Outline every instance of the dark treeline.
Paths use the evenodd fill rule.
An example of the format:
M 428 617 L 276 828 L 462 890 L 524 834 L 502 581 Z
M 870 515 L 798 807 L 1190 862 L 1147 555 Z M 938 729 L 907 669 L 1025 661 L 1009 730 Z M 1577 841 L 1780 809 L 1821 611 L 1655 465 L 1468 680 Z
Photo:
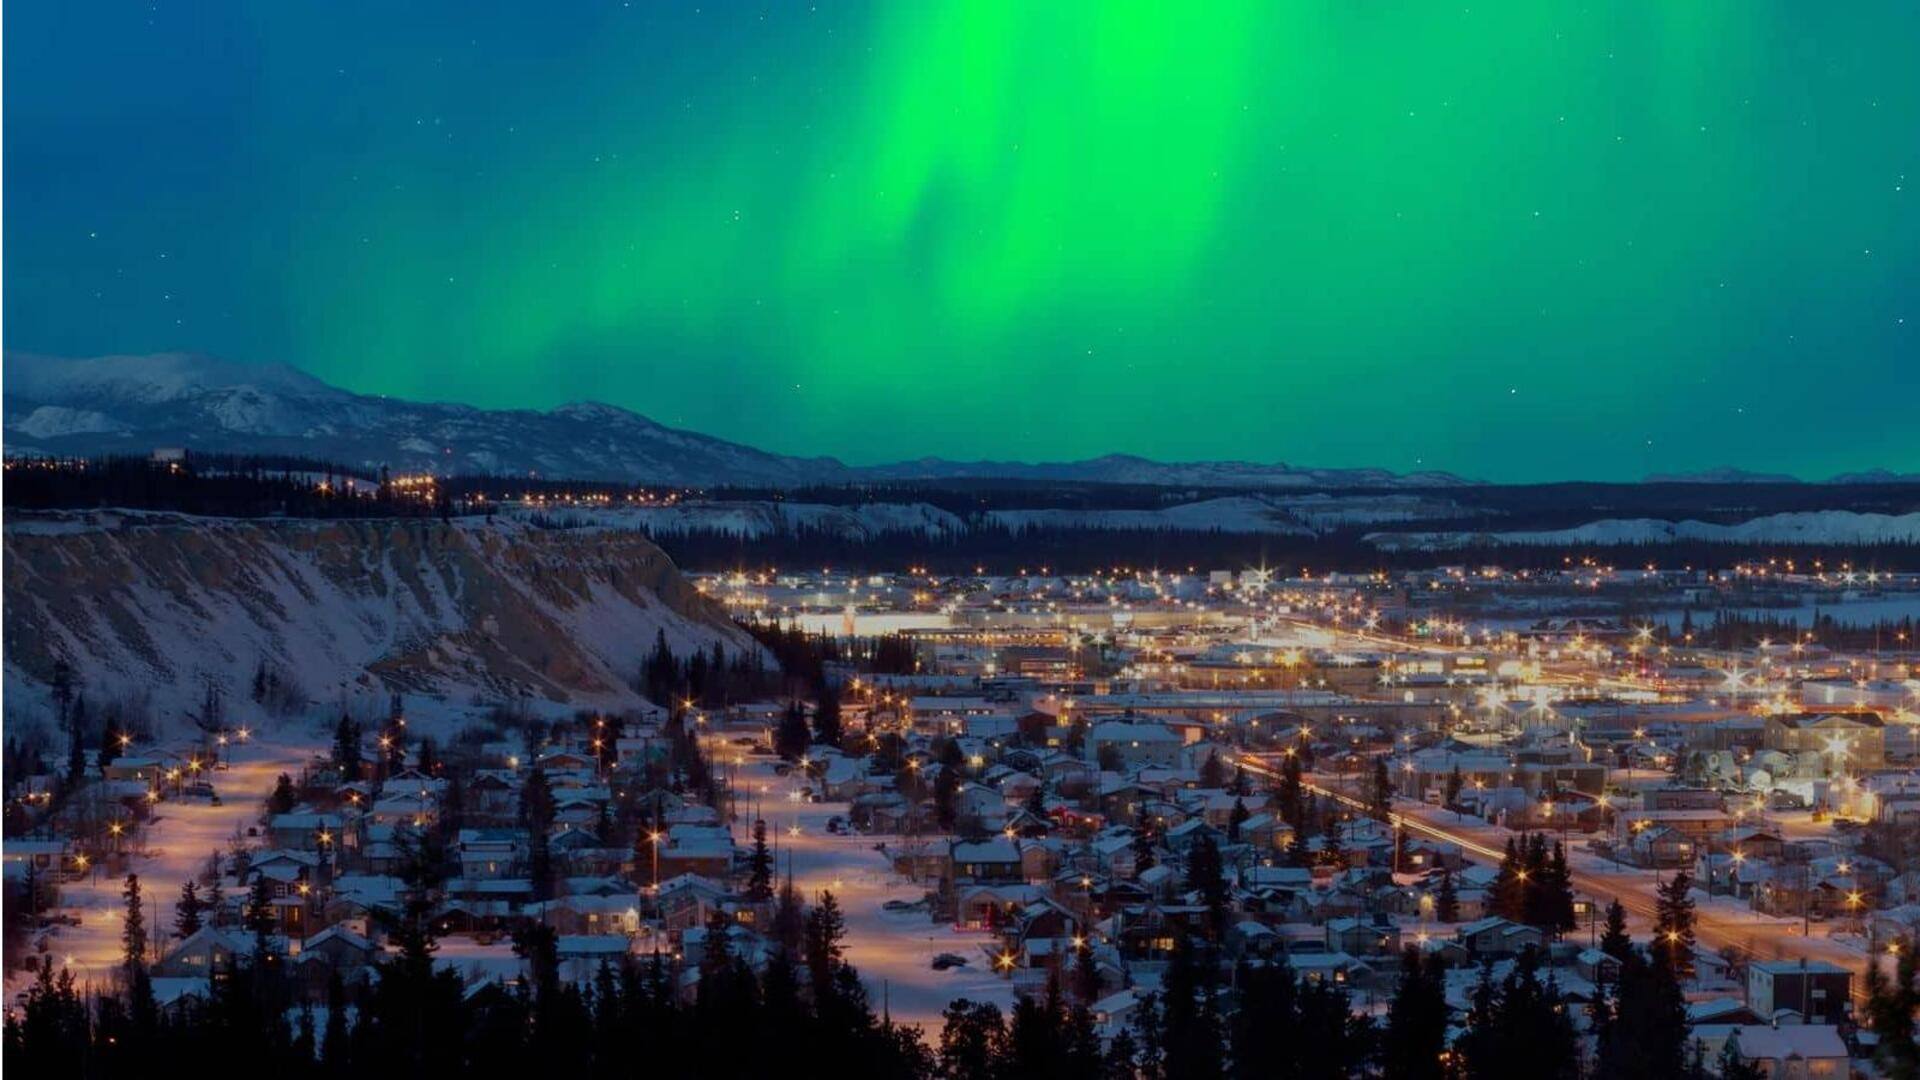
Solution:
M 1662 642 L 1687 643 L 1722 649 L 1745 647 L 1762 640 L 1793 642 L 1808 634 L 1826 647 L 1844 651 L 1903 651 L 1915 640 L 1916 620 L 1911 616 L 1859 624 L 1838 622 L 1829 614 L 1817 611 L 1805 620 L 1738 610 L 1713 610 L 1699 614 L 1687 611 L 1677 626 L 1658 625 L 1654 633 Z
M 1920 483 L 1826 484 L 1564 483 L 1413 488 L 1347 487 L 1316 485 L 1275 489 L 1110 483 L 1084 481 L 956 478 L 778 488 L 754 486 L 720 487 L 708 493 L 712 498 L 777 500 L 847 506 L 871 502 L 925 502 L 961 516 L 986 510 L 1053 508 L 1145 509 L 1237 494 L 1291 498 L 1307 495 L 1354 496 L 1413 495 L 1452 502 L 1465 511 L 1458 519 L 1433 519 L 1436 529 L 1485 529 L 1491 515 L 1503 530 L 1563 527 L 1603 517 L 1652 517 L 1727 522 L 1773 513 L 1838 509 L 1899 514 L 1920 508 Z
M 403 494 L 391 485 L 385 470 L 369 471 L 327 462 L 289 457 L 191 454 L 180 460 L 156 460 L 146 457 L 108 457 L 79 462 L 14 461 L 7 464 L 3 503 L 9 509 L 36 510 L 117 508 L 229 517 L 383 518 L 444 516 L 471 510 L 450 502 L 444 492 Z
M 1265 565 L 1286 573 L 1395 571 L 1449 565 L 1495 565 L 1514 570 L 1557 570 L 1586 559 L 1601 565 L 1725 570 L 1774 557 L 1810 568 L 1817 559 L 1829 567 L 1848 563 L 1860 570 L 1920 570 L 1920 544 L 1841 545 L 1782 544 L 1746 545 L 1699 542 L 1608 545 L 1478 545 L 1434 551 L 1381 549 L 1364 541 L 1360 530 L 1313 537 L 1179 530 L 1120 530 L 1043 527 L 1012 528 L 982 523 L 960 534 L 893 530 L 858 540 L 832 530 L 804 526 L 785 534 L 751 539 L 719 531 L 658 532 L 652 537 L 685 569 L 708 571 L 804 567 L 880 571 L 919 566 L 939 574 L 1040 572 L 1085 573 L 1116 568 L 1177 572 Z
M 1579 1080 L 1742 1080 L 1759 1074 L 1729 1053 L 1710 1063 L 1689 1033 L 1675 950 L 1643 951 L 1616 937 L 1602 946 L 1622 962 L 1618 981 L 1590 1003 L 1569 999 L 1532 950 L 1502 968 L 1482 966 L 1461 1015 L 1447 1005 L 1445 965 L 1409 948 L 1384 1016 L 1356 1015 L 1348 988 L 1334 981 L 1299 978 L 1286 963 L 1240 963 L 1228 977 L 1202 943 L 1178 941 L 1160 981 L 1111 1039 L 1097 1034 L 1092 1007 L 1101 986 L 1085 950 L 1009 1010 L 960 998 L 947 1006 L 937 1035 L 894 1024 L 843 957 L 844 924 L 830 892 L 809 908 L 787 883 L 774 902 L 774 948 L 759 971 L 721 944 L 693 962 L 700 979 L 683 991 L 682 968 L 661 952 L 604 964 L 581 982 L 564 977 L 553 930 L 530 924 L 514 936 L 523 976 L 470 988 L 433 958 L 437 946 L 419 900 L 394 924 L 396 951 L 352 987 L 332 979 L 319 1006 L 297 993 L 285 958 L 261 921 L 253 950 L 216 973 L 208 995 L 161 1008 L 139 959 L 124 964 L 124 991 L 86 996 L 69 973 L 43 966 L 5 1027 L 5 1069 L 88 1080 L 150 1074 L 158 1062 L 230 1062 L 252 1074 L 310 1078 L 462 1075 L 733 1078 L 834 1075 L 909 1080 L 1337 1080 Z M 1875 982 L 1867 1016 L 1898 1041 L 1910 1031 L 1915 969 L 1909 959 L 1894 979 Z

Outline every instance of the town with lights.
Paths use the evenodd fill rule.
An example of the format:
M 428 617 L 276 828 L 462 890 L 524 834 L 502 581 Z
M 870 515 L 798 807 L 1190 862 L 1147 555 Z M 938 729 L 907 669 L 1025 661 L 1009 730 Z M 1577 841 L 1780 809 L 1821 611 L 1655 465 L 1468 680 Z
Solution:
M 1920 34 L 1918 0 L 1333 0 L 810 0 L 14 1 L 0 55 L 0 1073 L 22 1080 L 134 1080 L 171 1073 L 338 1080 L 1920 1080 Z
M 205 1024 L 238 983 L 272 997 L 295 1044 L 361 1038 L 385 995 L 450 993 L 473 1022 L 526 1021 L 564 999 L 583 1026 L 615 1006 L 693 1022 L 718 992 L 827 1025 L 829 996 L 868 1020 L 836 1032 L 895 1072 L 945 1075 L 969 1039 L 1012 1061 L 1037 1022 L 1091 1070 L 1178 1056 L 1176 1039 L 1254 1040 L 1237 1026 L 1255 994 L 1279 995 L 1297 1031 L 1338 1018 L 1312 1075 L 1386 1075 L 1416 1011 L 1438 1061 L 1467 1053 L 1495 1008 L 1532 1008 L 1541 1051 L 1593 1063 L 1659 1021 L 1680 1025 L 1690 1060 L 1760 1075 L 1847 1077 L 1875 1058 L 1875 1028 L 1920 925 L 1920 669 L 1912 614 L 1857 620 L 1920 600 L 1920 574 L 1758 560 L 1716 570 L 1623 568 L 1569 555 L 1558 570 L 1441 565 L 1415 571 L 973 568 L 973 572 L 727 571 L 688 574 L 690 592 L 738 633 L 689 650 L 658 630 L 632 678 L 644 704 L 615 711 L 502 700 L 464 710 L 396 684 L 376 709 L 362 693 L 331 722 L 286 723 L 319 713 L 297 667 L 261 660 L 241 687 L 208 682 L 181 729 L 126 696 L 103 701 L 64 660 L 49 679 L 55 730 L 72 734 L 59 756 L 8 739 L 9 988 L 17 1025 L 54 1003 L 125 994 L 150 1016 L 107 1009 L 96 1024 Z M 1766 613 L 1788 602 L 1821 613 L 1799 625 Z M 432 482 L 392 478 L 398 501 Z

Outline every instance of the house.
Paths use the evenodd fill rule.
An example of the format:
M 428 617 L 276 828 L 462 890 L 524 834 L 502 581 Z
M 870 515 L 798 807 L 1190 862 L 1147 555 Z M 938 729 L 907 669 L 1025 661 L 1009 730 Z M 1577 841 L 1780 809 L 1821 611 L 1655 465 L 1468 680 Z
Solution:
M 1698 1024 L 1692 1030 L 1693 1037 L 1701 1042 L 1705 1061 L 1716 1061 L 1726 1045 L 1732 1044 L 1741 1059 L 1758 1067 L 1762 1074 L 1778 1080 L 1845 1080 L 1851 1073 L 1847 1046 L 1834 1026 L 1822 1024 L 1792 1024 L 1776 1027 L 1761 1025 Z
M 1164 725 L 1155 723 L 1139 723 L 1122 720 L 1109 720 L 1094 725 L 1085 738 L 1085 750 L 1088 761 L 1098 763 L 1100 767 L 1131 771 L 1150 765 L 1170 767 L 1179 764 L 1183 743 L 1180 736 Z
M 460 829 L 456 841 L 456 854 L 461 866 L 461 877 L 472 879 L 494 879 L 514 876 L 523 860 L 525 834 L 521 829 Z
M 344 849 L 351 850 L 357 847 L 357 833 L 349 828 L 349 823 L 343 814 L 307 811 L 273 815 L 268 822 L 269 841 L 274 847 L 312 851 L 337 844 Z
M 979 883 L 1016 882 L 1024 879 L 1021 855 L 1016 843 L 1007 837 L 996 837 L 979 841 L 953 841 L 950 846 L 950 856 L 956 880 Z
M 669 828 L 664 845 L 655 845 L 660 877 L 665 878 L 683 874 L 695 874 L 722 881 L 732 873 L 734 845 L 730 831 L 726 827 L 685 824 L 676 824 Z
M 1748 966 L 1746 987 L 1747 1003 L 1758 1015 L 1770 1018 L 1783 1009 L 1792 1010 L 1809 1023 L 1836 1024 L 1848 1021 L 1852 973 L 1847 969 L 1827 962 L 1801 960 L 1756 961 Z
M 1456 931 L 1456 940 L 1477 958 L 1515 956 L 1528 948 L 1540 949 L 1545 945 L 1544 933 L 1538 928 L 1517 923 L 1500 916 L 1488 916 L 1460 926 Z
M 1580 951 L 1577 955 L 1574 967 L 1581 977 L 1596 985 L 1609 985 L 1617 982 L 1622 965 L 1620 960 L 1598 948 L 1590 947 Z
M 181 978 L 208 977 L 214 972 L 229 969 L 236 959 L 250 956 L 255 944 L 252 932 L 233 928 L 219 928 L 207 925 L 182 940 L 153 965 L 152 974 L 157 977 Z
M 1326 943 L 1330 951 L 1365 957 L 1374 956 L 1397 956 L 1401 947 L 1401 930 L 1385 913 L 1377 913 L 1370 918 L 1346 917 L 1329 920 L 1326 925 Z
M 336 924 L 328 927 L 308 938 L 302 943 L 296 962 L 299 972 L 311 991 L 323 991 L 331 974 L 337 973 L 345 984 L 352 984 L 362 972 L 375 963 L 381 950 L 371 940 L 348 927 Z
M 728 894 L 726 887 L 718 881 L 692 873 L 684 873 L 661 883 L 658 889 L 656 902 L 660 911 L 663 924 L 666 929 L 683 931 L 704 926 L 711 914 L 719 909 Z

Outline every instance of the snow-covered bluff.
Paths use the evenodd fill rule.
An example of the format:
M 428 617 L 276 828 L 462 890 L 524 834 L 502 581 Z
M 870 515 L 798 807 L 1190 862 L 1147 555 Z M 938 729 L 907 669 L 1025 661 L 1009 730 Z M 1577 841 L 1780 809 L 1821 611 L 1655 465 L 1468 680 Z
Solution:
M 682 577 L 665 554 L 637 531 L 614 529 L 541 530 L 520 522 L 234 520 L 102 511 L 37 515 L 9 513 L 4 531 L 5 677 L 8 702 L 41 700 L 57 658 L 67 658 L 94 702 L 144 694 L 164 721 L 200 700 L 207 676 L 224 683 L 231 699 L 244 698 L 261 661 L 290 677 L 313 703 L 390 690 L 441 695 L 459 703 L 527 697 L 588 707 L 625 708 L 641 704 L 628 685 L 660 630 L 680 653 L 721 643 L 730 652 L 758 647 Z

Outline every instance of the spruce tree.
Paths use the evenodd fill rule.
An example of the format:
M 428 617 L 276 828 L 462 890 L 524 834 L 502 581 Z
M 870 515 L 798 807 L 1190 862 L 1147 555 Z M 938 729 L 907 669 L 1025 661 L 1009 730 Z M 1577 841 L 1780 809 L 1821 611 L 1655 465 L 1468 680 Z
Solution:
M 1445 1080 L 1447 1073 L 1445 1057 L 1449 1011 L 1444 994 L 1444 962 L 1437 957 L 1425 959 L 1418 950 L 1410 947 L 1403 951 L 1401 980 L 1390 1005 L 1382 1047 L 1382 1080 Z
M 1391 817 L 1393 789 L 1385 758 L 1375 758 L 1369 796 L 1369 813 L 1378 820 L 1387 821 Z
M 1601 951 L 1619 961 L 1624 962 L 1633 951 L 1633 945 L 1627 929 L 1627 913 L 1620 901 L 1616 898 L 1610 902 L 1606 912 L 1604 927 L 1597 943 Z
M 1879 964 L 1870 962 L 1867 967 L 1866 981 L 1867 1000 L 1862 1017 L 1878 1038 L 1875 1061 L 1888 1077 L 1909 1080 L 1920 1077 L 1920 1042 L 1916 1042 L 1916 1014 L 1920 1014 L 1920 949 L 1913 940 L 1902 938 L 1889 945 L 1897 951 L 1893 975 L 1889 977 Z
M 1458 894 L 1453 872 L 1449 870 L 1443 870 L 1434 897 L 1436 918 L 1443 923 L 1454 923 L 1459 921 L 1460 916 Z
M 841 708 L 838 690 L 829 684 L 820 690 L 816 703 L 813 719 L 813 736 L 816 743 L 838 747 L 842 738 Z
M 816 1008 L 831 996 L 834 988 L 834 976 L 843 962 L 843 942 L 846 930 L 836 899 L 831 891 L 823 891 L 818 902 L 807 915 L 803 945 L 803 953 L 814 991 Z
M 752 848 L 749 863 L 749 876 L 746 892 L 747 899 L 754 901 L 770 900 L 773 894 L 772 884 L 773 862 L 767 839 L 767 826 L 764 819 L 755 819 L 752 831 Z
M 1242 838 L 1242 829 L 1246 821 L 1250 819 L 1251 813 L 1242 798 L 1236 798 L 1228 818 L 1226 836 L 1229 842 L 1236 843 L 1240 842 Z
M 125 911 L 122 930 L 123 962 L 129 972 L 144 965 L 147 945 L 146 940 L 141 886 L 137 874 L 128 874 L 122 894 L 125 905 Z
M 1681 870 L 1657 888 L 1656 915 L 1652 948 L 1656 961 L 1671 971 L 1676 981 L 1683 983 L 1692 978 L 1694 973 L 1695 921 L 1695 905 L 1690 896 L 1692 877 L 1685 870 Z
M 180 897 L 176 905 L 175 931 L 178 937 L 185 939 L 198 931 L 203 925 L 202 914 L 205 906 L 199 894 L 196 882 L 191 877 L 183 883 Z

